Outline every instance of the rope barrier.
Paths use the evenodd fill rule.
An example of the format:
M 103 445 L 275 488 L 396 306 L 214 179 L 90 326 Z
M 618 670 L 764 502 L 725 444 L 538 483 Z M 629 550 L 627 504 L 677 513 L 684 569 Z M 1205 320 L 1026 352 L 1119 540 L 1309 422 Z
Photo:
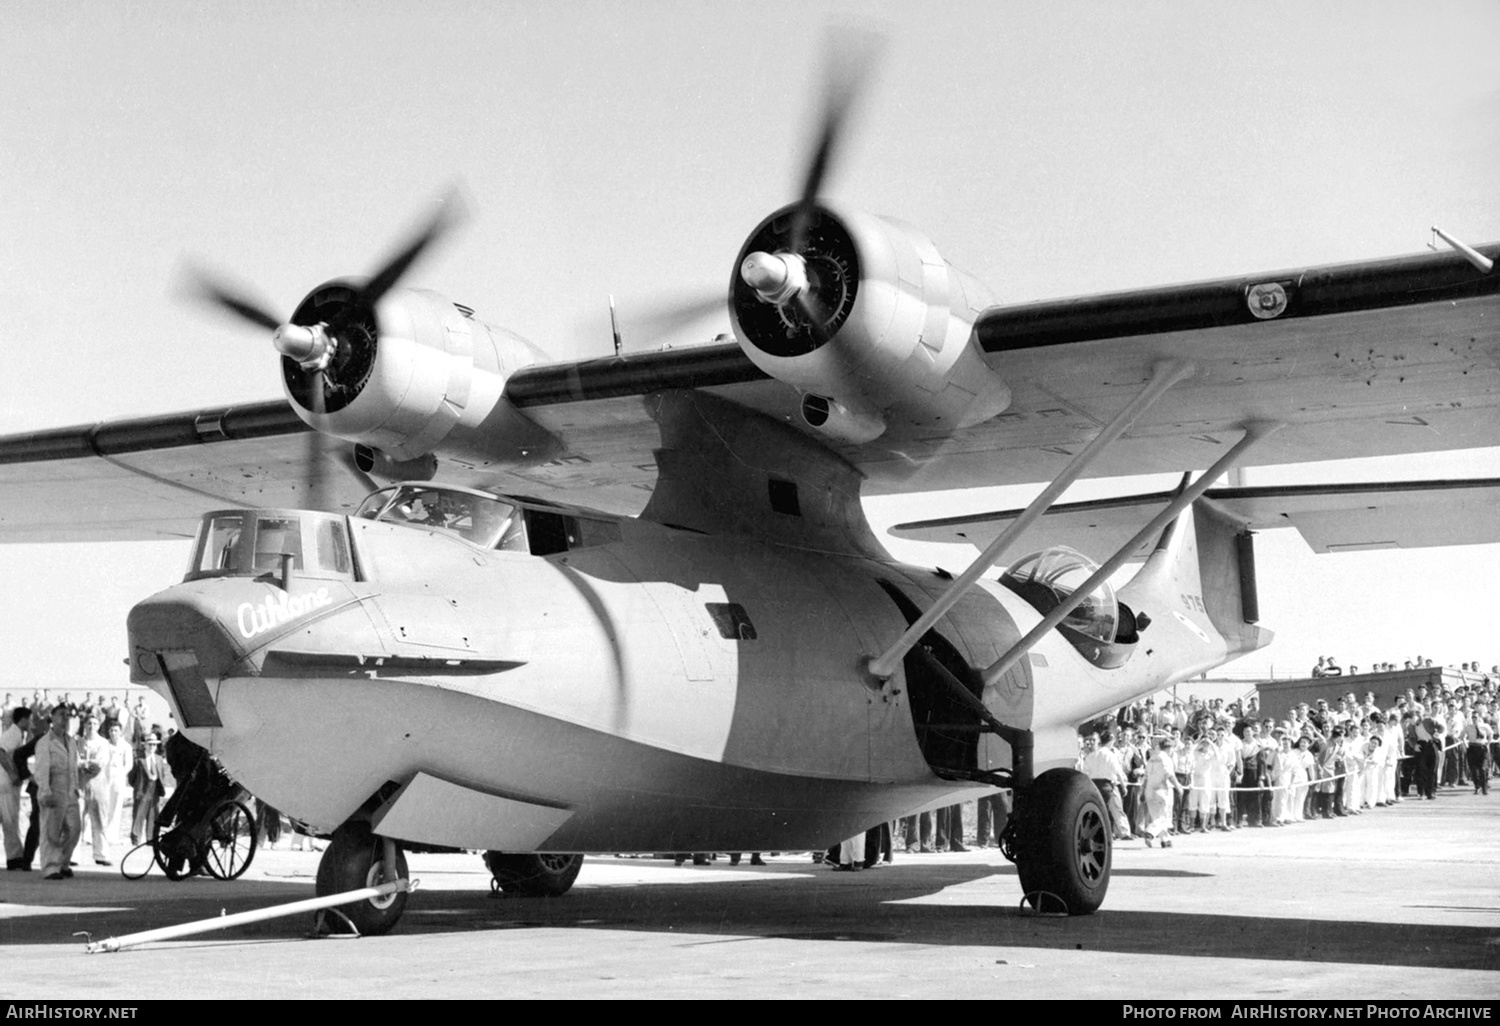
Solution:
M 1364 770 L 1347 771 L 1343 773 L 1330 776 L 1309 776 L 1300 783 L 1274 784 L 1266 784 L 1255 786 L 1217 786 L 1194 784 L 1179 784 L 1182 791 L 1255 793 L 1302 788 L 1309 788 L 1322 783 L 1330 783 L 1358 775 Z M 1144 781 L 1130 781 L 1122 785 L 1129 788 L 1144 788 Z M 1445 753 L 1457 748 L 1460 742 L 1456 740 L 1440 750 Z M 1396 762 L 1418 758 L 1420 754 L 1398 756 Z M 1475 740 L 1465 744 L 1490 744 L 1494 741 L 1479 741 Z M 1152 737 L 1165 737 L 1170 735 L 1160 734 Z

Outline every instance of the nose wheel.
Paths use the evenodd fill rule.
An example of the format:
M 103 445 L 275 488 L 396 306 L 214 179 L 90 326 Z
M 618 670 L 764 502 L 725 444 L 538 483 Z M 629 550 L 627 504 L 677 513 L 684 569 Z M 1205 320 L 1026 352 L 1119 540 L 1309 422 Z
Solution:
M 320 897 L 377 885 L 391 880 L 408 878 L 408 870 L 404 853 L 394 841 L 374 836 L 368 824 L 350 822 L 338 828 L 319 862 L 315 892 Z M 405 890 L 340 907 L 342 912 L 362 935 L 384 934 L 392 929 L 403 913 L 409 896 Z M 388 873 L 387 859 L 394 860 L 394 873 Z
M 1070 916 L 1092 913 L 1100 907 L 1108 887 L 1112 858 L 1112 838 L 1108 813 L 1097 788 L 1083 773 L 1066 769 L 1054 769 L 1042 774 L 1018 798 L 1016 815 L 1007 829 L 1009 845 L 1027 902 L 1039 912 L 1058 911 L 1057 900 Z

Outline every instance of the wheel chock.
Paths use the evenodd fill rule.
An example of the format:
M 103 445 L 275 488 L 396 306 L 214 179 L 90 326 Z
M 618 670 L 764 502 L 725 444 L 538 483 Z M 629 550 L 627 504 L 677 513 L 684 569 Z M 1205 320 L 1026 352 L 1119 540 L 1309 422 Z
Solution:
M 1039 890 L 1024 893 L 1018 904 L 1018 908 L 1022 915 L 1051 918 L 1066 918 L 1070 914 L 1068 904 L 1058 895 L 1050 891 Z M 1053 911 L 1046 908 L 1048 898 L 1055 905 L 1057 910 Z

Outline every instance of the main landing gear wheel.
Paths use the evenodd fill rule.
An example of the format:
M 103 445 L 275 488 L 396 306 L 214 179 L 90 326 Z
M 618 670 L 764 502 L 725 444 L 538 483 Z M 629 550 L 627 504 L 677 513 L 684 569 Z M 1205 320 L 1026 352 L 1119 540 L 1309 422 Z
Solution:
M 490 851 L 484 855 L 484 861 L 500 890 L 505 893 L 533 897 L 559 897 L 569 890 L 578 876 L 585 856 L 579 854 L 512 854 Z
M 1055 769 L 1042 773 L 1020 798 L 1012 846 L 1022 888 L 1030 905 L 1039 912 L 1051 911 L 1049 895 L 1061 900 L 1068 915 L 1090 914 L 1100 908 L 1108 887 L 1112 858 L 1111 830 L 1108 812 L 1100 793 L 1089 778 L 1075 770 Z
M 316 879 L 315 894 L 321 897 L 385 883 L 383 858 L 384 840 L 374 835 L 367 823 L 347 823 L 336 830 L 319 863 Z M 392 894 L 364 900 L 354 904 L 340 906 L 340 910 L 362 935 L 377 935 L 387 933 L 401 917 L 409 896 L 407 891 L 399 891 Z M 396 878 L 409 879 L 404 853 L 396 847 Z

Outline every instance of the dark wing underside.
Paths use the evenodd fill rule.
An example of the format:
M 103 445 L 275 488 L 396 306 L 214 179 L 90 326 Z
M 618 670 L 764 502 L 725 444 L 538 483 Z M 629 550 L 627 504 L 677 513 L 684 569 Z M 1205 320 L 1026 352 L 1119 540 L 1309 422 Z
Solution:
M 1500 446 L 1500 273 L 1483 273 L 1455 254 L 1434 254 L 992 309 L 976 324 L 976 343 L 1014 392 L 1010 408 L 992 420 L 953 434 L 882 438 L 860 446 L 831 446 L 863 472 L 871 495 L 1049 481 L 1078 449 L 1137 394 L 1160 359 L 1191 359 L 1197 373 L 1174 388 L 1092 467 L 1092 477 L 1171 472 L 1207 467 L 1236 439 L 1246 420 L 1274 420 L 1288 425 L 1251 452 L 1250 466 Z M 306 429 L 283 400 L 0 438 L 0 541 L 187 536 L 201 511 L 226 506 L 306 505 Z M 567 452 L 547 465 L 503 470 L 461 482 L 626 513 L 639 512 L 655 483 L 659 435 L 644 398 L 664 390 L 701 389 L 800 427 L 798 392 L 765 376 L 731 343 L 526 368 L 510 377 L 505 394 L 516 406 L 563 441 Z M 350 507 L 366 488 L 330 454 L 330 506 Z M 1500 244 L 1479 248 L 1494 259 Z

